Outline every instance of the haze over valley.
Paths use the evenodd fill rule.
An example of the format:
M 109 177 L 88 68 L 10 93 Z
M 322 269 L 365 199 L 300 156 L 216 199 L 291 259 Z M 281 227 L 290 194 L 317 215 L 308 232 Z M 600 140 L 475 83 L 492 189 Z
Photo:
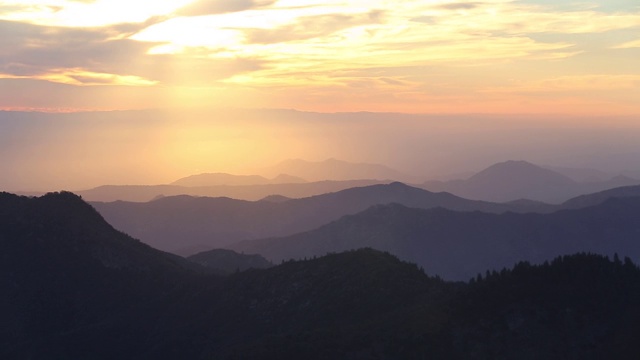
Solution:
M 8 170 L 0 179 L 0 186 L 7 191 L 81 191 L 104 185 L 167 185 L 189 176 L 207 173 L 259 176 L 272 180 L 281 174 L 298 177 L 308 182 L 327 180 L 390 180 L 416 184 L 431 180 L 453 180 L 464 179 L 492 165 L 510 160 L 523 160 L 552 170 L 559 167 L 593 172 L 598 176 L 586 176 L 579 180 L 607 181 L 616 176 L 639 177 L 640 160 L 640 125 L 630 117 L 547 117 L 491 115 L 423 115 L 359 113 L 323 114 L 284 110 L 258 110 L 244 111 L 230 109 L 209 112 L 193 111 L 134 111 L 60 114 L 38 113 L 0 112 L 0 160 Z M 347 166 L 344 161 L 353 164 L 373 164 L 355 169 L 353 165 Z M 324 164 L 315 168 L 303 165 L 308 162 Z M 327 159 L 337 159 L 333 165 Z M 233 181 L 227 185 L 240 185 Z

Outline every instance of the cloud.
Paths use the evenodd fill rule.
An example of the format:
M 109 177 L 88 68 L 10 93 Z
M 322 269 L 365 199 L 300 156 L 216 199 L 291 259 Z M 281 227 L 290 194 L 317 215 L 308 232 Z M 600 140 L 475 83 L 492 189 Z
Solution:
M 597 92 L 617 90 L 636 90 L 640 89 L 640 75 L 634 74 L 622 74 L 618 75 L 598 74 L 585 75 L 564 76 L 553 78 L 529 81 L 505 87 L 487 89 L 486 92 L 499 92 L 512 93 L 516 92 L 523 93 L 548 93 L 571 92 Z
M 450 3 L 447 3 L 434 6 L 434 8 L 438 9 L 449 10 L 467 10 L 474 9 L 478 7 L 483 5 L 485 3 L 473 2 L 454 2 Z
M 162 23 L 172 18 L 172 16 L 166 15 L 160 15 L 156 16 L 152 16 L 143 22 L 135 23 L 120 23 L 104 27 L 102 31 L 106 31 L 112 34 L 111 37 L 114 38 L 119 38 L 121 39 L 128 38 L 154 25 Z
M 388 95 L 388 103 L 415 104 L 438 101 L 461 104 L 479 94 L 498 102 L 506 98 L 508 90 L 537 97 L 542 91 L 576 93 L 580 88 L 614 92 L 634 86 L 635 80 L 616 78 L 620 73 L 638 73 L 633 66 L 635 51 L 640 45 L 635 36 L 640 26 L 640 12 L 632 7 L 613 12 L 585 5 L 558 6 L 547 1 L 465 0 L 424 1 L 350 0 L 199 0 L 183 7 L 187 0 L 148 3 L 132 1 L 130 12 L 120 8 L 124 2 L 107 0 L 85 5 L 58 2 L 67 6 L 62 10 L 0 5 L 0 11 L 26 11 L 22 14 L 2 17 L 15 20 L 0 22 L 0 78 L 30 78 L 75 85 L 85 85 L 83 89 L 108 87 L 99 85 L 141 85 L 156 84 L 180 91 L 185 87 L 239 89 L 271 99 L 271 93 L 280 92 L 281 106 L 289 107 L 305 93 L 318 105 L 322 98 L 337 102 L 366 101 L 375 108 Z M 612 74 L 613 85 L 607 85 L 607 74 Z M 154 86 L 136 86 L 143 92 Z
M 256 70 L 264 68 L 265 61 L 239 57 L 228 59 L 211 59 L 198 53 L 192 54 L 188 51 L 177 55 L 149 55 L 149 50 L 158 43 L 136 41 L 125 38 L 128 33 L 134 32 L 148 24 L 121 24 L 103 28 L 69 28 L 40 26 L 8 21 L 0 21 L 0 33 L 11 35 L 0 38 L 0 76 L 13 78 L 30 77 L 56 82 L 78 85 L 148 85 L 160 82 L 168 84 L 201 84 L 226 78 L 243 72 Z
M 154 44 L 136 42 L 131 40 L 123 39 L 110 40 L 117 32 L 111 28 L 98 28 L 94 29 L 53 27 L 40 26 L 8 21 L 0 21 L 0 33 L 11 35 L 0 38 L 0 67 L 6 74 L 23 75 L 27 68 L 34 75 L 45 73 L 49 69 L 80 68 L 92 69 L 97 72 L 111 72 L 105 70 L 124 65 L 136 57 L 143 56 Z M 12 69 L 20 69 L 20 74 L 12 73 Z
M 0 5 L 0 16 L 4 16 L 13 14 L 18 13 L 55 13 L 60 11 L 64 8 L 60 6 L 46 5 L 24 5 L 13 4 L 9 5 Z
M 634 40 L 636 41 L 631 41 L 620 44 L 612 47 L 612 49 L 625 49 L 636 48 L 640 48 L 640 40 Z
M 187 16 L 198 16 L 227 13 L 236 12 L 266 7 L 273 4 L 278 0 L 198 0 L 176 11 L 176 15 Z
M 249 43 L 267 44 L 272 43 L 279 43 L 300 40 L 306 40 L 326 36 L 335 32 L 357 26 L 380 23 L 383 13 L 380 11 L 373 11 L 363 14 L 352 14 L 348 15 L 338 14 L 332 14 L 302 17 L 297 19 L 294 23 L 272 29 L 242 29 Z

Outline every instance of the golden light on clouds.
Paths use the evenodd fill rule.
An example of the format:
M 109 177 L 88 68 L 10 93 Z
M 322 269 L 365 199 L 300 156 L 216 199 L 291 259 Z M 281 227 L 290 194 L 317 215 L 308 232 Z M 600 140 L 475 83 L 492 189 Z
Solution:
M 169 103 L 176 107 L 181 101 L 166 99 L 174 94 L 189 106 L 231 103 L 235 106 L 281 107 L 323 111 L 346 110 L 431 112 L 490 111 L 532 111 L 537 110 L 521 102 L 513 104 L 526 89 L 548 90 L 574 104 L 577 96 L 590 104 L 595 92 L 619 104 L 610 109 L 640 114 L 640 89 L 632 79 L 640 75 L 636 62 L 639 54 L 640 8 L 619 1 L 584 4 L 563 2 L 492 0 L 481 2 L 462 1 L 386 0 L 297 1 L 289 0 L 169 0 L 152 2 L 131 0 L 98 0 L 94 1 L 34 0 L 0 3 L 0 30 L 9 35 L 0 41 L 0 79 L 18 79 L 59 83 L 87 88 L 107 85 L 139 88 L 137 106 L 145 108 Z M 30 106 L 5 97 L 0 106 Z M 103 99 L 104 107 L 117 109 L 123 106 L 110 99 Z M 460 102 L 470 105 L 461 109 Z
M 82 86 L 101 85 L 136 86 L 149 86 L 157 84 L 157 82 L 149 80 L 136 76 L 99 73 L 90 72 L 80 69 L 61 69 L 57 70 L 52 68 L 50 72 L 42 75 L 29 76 L 30 79 L 35 79 L 48 81 L 58 83 Z M 0 78 L 8 78 L 19 79 L 24 77 L 18 76 L 13 76 L 0 74 Z

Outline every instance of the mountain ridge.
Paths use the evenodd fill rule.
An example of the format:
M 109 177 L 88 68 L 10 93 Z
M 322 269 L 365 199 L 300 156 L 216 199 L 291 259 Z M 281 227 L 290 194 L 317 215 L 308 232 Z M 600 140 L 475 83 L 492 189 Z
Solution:
M 287 358 L 364 360 L 373 358 L 432 359 L 520 358 L 524 353 L 535 359 L 638 358 L 640 350 L 636 337 L 640 316 L 637 305 L 640 300 L 640 270 L 630 259 L 581 253 L 549 259 L 540 265 L 521 262 L 499 271 L 487 271 L 468 282 L 448 282 L 427 274 L 415 264 L 405 262 L 390 254 L 369 248 L 284 263 L 264 270 L 247 270 L 223 278 L 185 269 L 173 262 L 176 258 L 152 249 L 112 229 L 92 208 L 75 195 L 65 193 L 29 198 L 0 193 L 0 318 L 0 357 L 8 359 L 146 359 L 177 358 L 226 360 Z M 123 242 L 132 246 L 123 249 L 125 258 L 137 258 L 132 267 L 113 268 L 110 264 L 92 260 L 93 255 L 83 243 L 98 244 L 118 249 Z M 609 208 L 622 204 L 621 212 L 637 209 L 637 204 L 628 198 L 607 201 L 597 218 L 609 213 L 614 220 L 620 217 Z M 371 211 L 386 209 L 405 211 L 400 205 L 378 206 Z M 163 271 L 138 271 L 146 266 Z M 447 213 L 442 208 L 424 211 Z M 510 213 L 490 216 L 520 216 Z M 148 255 L 139 258 L 138 250 Z
M 510 212 L 499 214 L 475 212 L 458 212 L 442 208 L 424 209 L 414 209 L 398 204 L 375 205 L 360 213 L 346 216 L 316 229 L 288 236 L 243 241 L 229 247 L 237 251 L 259 253 L 274 262 L 284 260 L 323 255 L 328 252 L 346 251 L 355 248 L 370 247 L 383 251 L 388 251 L 406 261 L 414 262 L 425 268 L 428 273 L 437 274 L 447 279 L 464 280 L 485 269 L 498 269 L 519 261 L 539 262 L 563 254 L 589 251 L 612 256 L 614 252 L 640 260 L 640 241 L 636 241 L 640 226 L 636 213 L 640 213 L 640 197 L 624 198 L 612 198 L 592 207 L 562 210 L 548 214 L 518 214 Z
M 559 204 L 577 196 L 626 185 L 640 185 L 640 180 L 618 176 L 605 181 L 578 182 L 552 169 L 539 166 L 529 162 L 520 160 L 511 160 L 494 164 L 486 168 L 466 179 L 446 181 L 427 181 L 420 186 L 430 191 L 446 191 L 465 198 L 497 202 L 506 202 L 524 199 L 554 204 Z
M 189 187 L 199 187 L 222 186 L 222 185 L 233 186 L 261 185 L 274 184 L 305 183 L 307 181 L 301 178 L 285 174 L 280 174 L 271 179 L 258 175 L 237 175 L 225 173 L 202 173 L 181 178 L 169 184 L 170 185 Z
M 369 163 L 354 163 L 332 158 L 321 161 L 309 161 L 301 159 L 291 159 L 285 160 L 271 167 L 258 171 L 262 174 L 268 176 L 274 176 L 279 173 L 284 173 L 303 178 L 311 181 L 334 180 L 347 180 L 366 179 L 387 180 L 407 182 L 419 182 L 419 177 L 406 174 L 385 165 Z
M 90 201 L 115 201 L 119 200 L 141 202 L 149 201 L 159 196 L 169 196 L 184 195 L 218 197 L 228 197 L 240 200 L 248 200 L 255 201 L 271 195 L 279 195 L 294 198 L 302 198 L 342 190 L 353 187 L 385 183 L 387 181 L 369 180 L 351 180 L 347 181 L 326 181 L 298 183 L 250 185 L 226 185 L 189 187 L 173 185 L 107 185 L 75 192 Z
M 343 215 L 354 214 L 376 204 L 396 202 L 414 207 L 427 208 L 441 206 L 456 210 L 480 210 L 488 212 L 529 211 L 528 205 L 515 204 L 509 205 L 467 200 L 447 193 L 434 193 L 397 182 L 389 184 L 350 188 L 336 192 L 282 202 L 259 201 L 255 202 L 243 201 L 227 198 L 194 198 L 186 196 L 166 197 L 147 203 L 115 202 L 108 203 L 92 202 L 105 218 L 117 228 L 160 249 L 182 253 L 180 249 L 197 245 L 207 245 L 211 248 L 225 247 L 234 242 L 246 239 L 293 234 L 297 232 L 309 230 L 337 219 Z

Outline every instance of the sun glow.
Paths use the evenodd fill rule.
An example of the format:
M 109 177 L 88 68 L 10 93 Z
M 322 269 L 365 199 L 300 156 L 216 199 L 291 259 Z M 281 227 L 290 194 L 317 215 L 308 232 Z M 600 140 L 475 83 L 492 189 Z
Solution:
M 174 95 L 190 105 L 233 102 L 314 110 L 387 111 L 391 109 L 424 112 L 446 109 L 461 111 L 460 103 L 471 106 L 463 111 L 538 111 L 565 102 L 569 108 L 582 101 L 586 110 L 598 102 L 614 112 L 639 112 L 640 89 L 637 85 L 640 15 L 637 7 L 607 4 L 547 4 L 536 1 L 491 0 L 480 2 L 405 0 L 399 1 L 377 0 L 278 0 L 219 1 L 215 0 L 168 0 L 152 2 L 137 0 L 18 0 L 0 3 L 0 31 L 10 35 L 0 39 L 3 61 L 0 65 L 0 79 L 29 81 L 43 88 L 47 82 L 82 87 L 83 93 L 65 98 L 87 97 L 86 89 L 111 85 L 138 89 L 136 102 L 153 105 L 180 102 L 166 100 Z M 110 97 L 95 102 L 91 107 L 120 108 L 123 99 Z M 0 106 L 48 107 L 43 104 L 15 104 L 24 100 L 2 96 Z M 523 102 L 520 95 L 542 94 Z M 73 107 L 66 103 L 59 108 Z
M 151 1 L 121 0 L 73 1 L 65 0 L 23 0 L 18 2 L 12 1 L 1 2 L 9 9 L 0 15 L 3 19 L 18 21 L 23 21 L 40 25 L 75 27 L 97 27 L 121 23 L 142 22 L 153 16 L 170 14 L 181 7 L 193 1 L 191 0 L 173 0 Z

